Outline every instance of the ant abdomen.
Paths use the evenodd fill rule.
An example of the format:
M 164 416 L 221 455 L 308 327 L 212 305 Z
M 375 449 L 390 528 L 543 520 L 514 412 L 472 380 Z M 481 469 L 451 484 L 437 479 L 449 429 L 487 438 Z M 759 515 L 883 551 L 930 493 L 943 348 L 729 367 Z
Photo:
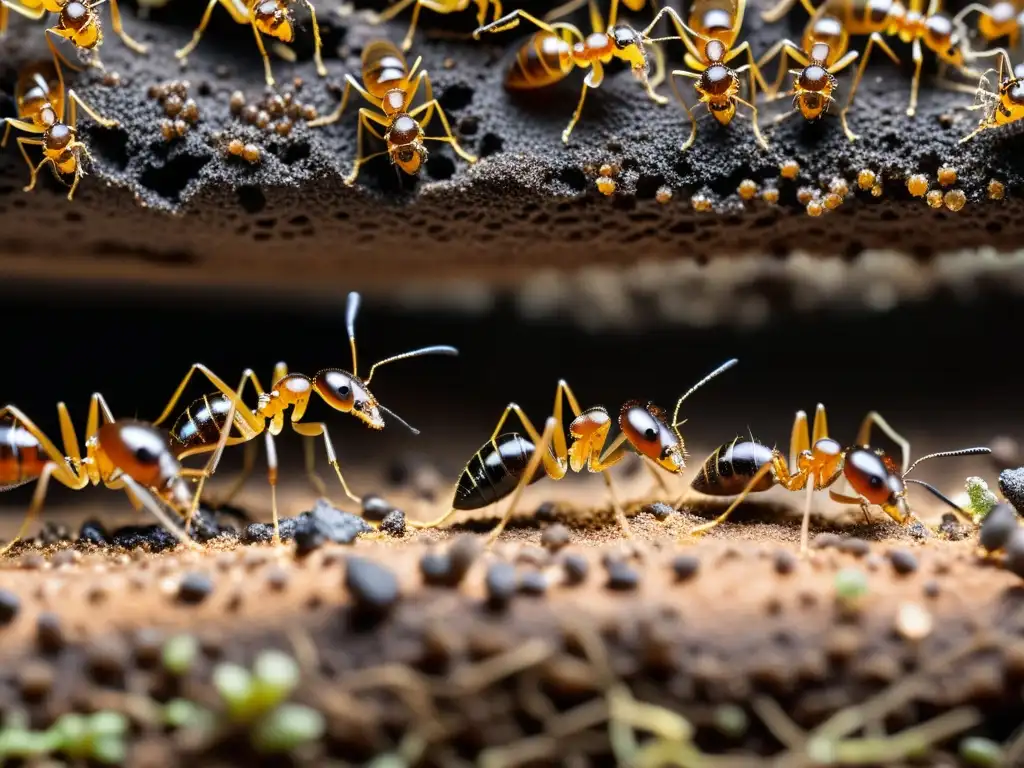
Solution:
M 190 404 L 174 423 L 170 431 L 173 451 L 178 454 L 185 450 L 216 445 L 231 409 L 232 403 L 229 398 L 219 392 L 201 397 Z
M 477 452 L 462 471 L 454 497 L 453 508 L 460 510 L 473 510 L 488 506 L 504 498 L 514 491 L 527 467 L 536 448 L 531 441 L 517 433 L 505 433 L 490 441 Z M 546 476 L 542 465 L 529 483 L 535 482 Z
M 715 496 L 730 496 L 740 494 L 758 471 L 766 464 L 770 464 L 773 459 L 773 451 L 769 447 L 748 439 L 738 438 L 717 448 L 705 461 L 691 483 L 693 489 L 703 494 Z M 750 491 L 756 492 L 770 489 L 775 483 L 774 477 L 768 472 Z
M 0 420 L 0 491 L 9 490 L 37 479 L 48 459 L 39 442 L 30 432 L 22 427 L 17 419 L 4 416 Z

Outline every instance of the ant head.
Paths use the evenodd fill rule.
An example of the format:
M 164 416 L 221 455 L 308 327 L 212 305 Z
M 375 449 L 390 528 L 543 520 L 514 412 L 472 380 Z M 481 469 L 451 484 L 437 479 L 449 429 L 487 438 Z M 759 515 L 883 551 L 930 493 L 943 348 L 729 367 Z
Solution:
M 956 28 L 951 18 L 943 14 L 935 14 L 925 18 L 924 33 L 924 40 L 927 46 L 932 50 L 946 63 L 956 67 L 962 67 L 965 59 L 963 49 L 963 43 L 960 32 Z
M 906 486 L 902 478 L 891 461 L 887 462 L 885 454 L 863 447 L 857 447 L 847 450 L 843 471 L 846 478 L 856 493 L 872 504 L 881 507 L 883 511 L 899 523 L 903 523 L 912 515 L 906 500 Z
M 394 117 L 385 136 L 388 146 L 389 155 L 393 163 L 397 164 L 403 171 L 411 175 L 416 175 L 427 158 L 428 153 L 422 142 L 422 129 L 418 122 L 407 114 L 402 113 Z
M 168 447 L 169 441 L 167 433 L 146 423 L 130 419 L 120 419 L 104 425 L 98 430 L 97 441 L 102 459 L 101 464 L 105 474 L 117 469 L 143 486 L 170 492 L 174 501 L 181 507 L 187 507 L 192 501 L 187 484 L 179 476 L 180 464 Z
M 822 116 L 832 100 L 831 94 L 835 87 L 835 78 L 822 65 L 813 63 L 803 69 L 797 77 L 795 85 L 797 94 L 796 99 L 797 105 L 802 115 L 809 120 L 814 120 Z
M 372 429 L 383 429 L 385 425 L 379 405 L 364 383 L 356 376 L 340 369 L 327 369 L 317 373 L 313 380 L 313 389 L 334 409 L 344 413 L 351 413 Z
M 69 148 L 75 137 L 75 133 L 74 129 L 62 122 L 53 122 L 44 134 L 44 147 L 47 152 L 51 154 L 57 154 L 62 153 Z
M 294 36 L 291 18 L 287 10 L 276 0 L 264 0 L 256 5 L 253 11 L 256 25 L 260 31 L 286 43 L 292 41 Z
M 607 29 L 607 35 L 614 45 L 613 56 L 628 63 L 634 72 L 646 75 L 648 63 L 641 34 L 628 25 L 617 24 Z
M 59 28 L 67 31 L 71 39 L 77 47 L 85 49 L 93 48 L 100 42 L 101 36 L 97 22 L 97 15 L 87 4 L 78 0 L 72 0 L 62 7 L 59 14 L 58 23 Z
M 622 406 L 619 416 L 619 426 L 629 442 L 640 454 L 650 459 L 669 472 L 680 473 L 685 467 L 685 460 L 683 442 L 678 432 L 668 424 L 665 412 L 653 403 L 642 404 L 638 401 L 629 401 Z
M 1024 109 L 1024 79 L 1018 77 L 1005 80 L 1000 86 L 1000 95 L 1007 105 L 1013 109 Z

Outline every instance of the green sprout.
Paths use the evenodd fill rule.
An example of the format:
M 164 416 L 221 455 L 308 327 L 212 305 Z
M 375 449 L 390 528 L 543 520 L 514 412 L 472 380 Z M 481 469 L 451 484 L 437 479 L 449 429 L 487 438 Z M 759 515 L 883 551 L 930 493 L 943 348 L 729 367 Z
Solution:
M 285 703 L 268 713 L 251 733 L 251 742 L 257 751 L 263 753 L 288 753 L 305 744 L 315 742 L 322 737 L 326 729 L 325 719 L 321 713 L 309 707 L 293 703 Z
M 998 498 L 990 489 L 985 480 L 979 477 L 972 476 L 966 479 L 965 487 L 969 499 L 968 506 L 975 524 L 980 524 L 998 502 Z
M 985 768 L 996 768 L 1003 764 L 1003 757 L 1002 750 L 999 744 L 986 738 L 976 737 L 966 737 L 959 743 L 959 752 L 962 759 L 970 765 Z
M 200 651 L 199 644 L 196 638 L 190 635 L 181 635 L 168 639 L 162 649 L 162 664 L 168 672 L 179 676 L 187 673 L 195 661 Z
M 868 592 L 868 581 L 866 575 L 861 571 L 855 568 L 844 568 L 836 573 L 834 583 L 837 599 L 845 605 L 850 606 L 854 604 Z
M 102 711 L 89 715 L 71 713 L 63 715 L 49 728 L 43 731 L 33 731 L 21 724 L 8 723 L 0 732 L 0 761 L 9 757 L 22 758 L 41 757 L 54 753 L 60 753 L 74 760 L 81 761 L 87 760 L 104 764 L 117 765 L 124 764 L 127 752 L 125 738 L 129 725 L 125 715 L 111 711 Z

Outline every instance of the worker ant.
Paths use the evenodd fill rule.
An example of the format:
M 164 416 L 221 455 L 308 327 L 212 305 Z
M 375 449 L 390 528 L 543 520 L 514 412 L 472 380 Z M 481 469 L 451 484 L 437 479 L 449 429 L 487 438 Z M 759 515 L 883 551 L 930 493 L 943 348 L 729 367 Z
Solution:
M 997 72 L 998 90 L 989 91 L 987 77 L 983 75 L 977 89 L 975 104 L 968 109 L 984 109 L 985 111 L 976 129 L 960 140 L 961 144 L 971 140 L 981 132 L 1019 121 L 1024 118 L 1024 76 L 1010 74 L 1013 70 L 1008 54 L 1004 50 L 1000 50 L 999 66 Z
M 803 411 L 797 412 L 792 429 L 789 460 L 776 448 L 769 448 L 751 439 L 738 438 L 717 448 L 707 459 L 691 484 L 692 489 L 708 495 L 721 496 L 739 495 L 723 513 L 712 521 L 691 531 L 691 535 L 700 535 L 723 522 L 750 493 L 768 490 L 776 485 L 791 491 L 807 490 L 801 533 L 801 553 L 807 552 L 812 492 L 829 488 L 830 499 L 842 504 L 859 505 L 868 521 L 870 507 L 877 506 L 900 525 L 908 525 L 914 517 L 906 496 L 908 482 L 920 485 L 962 514 L 961 509 L 929 483 L 906 476 L 921 462 L 935 458 L 987 454 L 992 452 L 989 448 L 979 447 L 935 453 L 921 457 L 911 464 L 909 442 L 895 431 L 877 412 L 870 412 L 862 422 L 854 445 L 845 447 L 829 436 L 825 406 L 818 404 L 812 432 L 808 432 L 807 414 Z M 883 450 L 870 448 L 870 434 L 873 426 L 877 426 L 902 449 L 902 462 L 899 466 Z M 843 476 L 853 489 L 854 495 L 839 493 L 831 488 Z
M 401 44 L 401 51 L 406 52 L 411 48 L 421 9 L 425 8 L 439 14 L 447 14 L 463 12 L 469 8 L 473 2 L 478 6 L 477 21 L 478 26 L 482 26 L 486 22 L 488 8 L 493 5 L 494 10 L 493 17 L 496 21 L 502 14 L 502 5 L 501 0 L 399 0 L 377 16 L 378 22 L 385 22 L 391 20 L 410 5 L 414 6 L 409 28 Z
M 379 156 L 387 154 L 392 162 L 408 174 L 416 175 L 429 156 L 423 141 L 438 141 L 450 144 L 455 152 L 470 164 L 478 159 L 462 149 L 454 135 L 443 109 L 433 94 L 430 78 L 426 70 L 418 71 L 423 57 L 418 57 L 410 70 L 403 55 L 393 43 L 381 39 L 369 44 L 362 53 L 362 84 L 351 75 L 346 75 L 346 84 L 339 107 L 331 114 L 309 122 L 309 127 L 318 127 L 338 122 L 345 109 L 353 88 L 384 115 L 379 115 L 364 107 L 359 110 L 356 159 L 352 172 L 343 180 L 346 185 L 354 184 L 362 165 Z M 364 128 L 387 145 L 387 149 L 368 155 L 363 155 Z M 426 137 L 423 126 L 429 123 L 435 112 L 443 125 L 445 136 Z M 418 107 L 409 109 L 422 83 L 425 89 L 426 102 Z M 382 134 L 375 126 L 383 127 L 386 133 Z
M 261 36 L 267 35 L 287 44 L 294 40 L 294 19 L 291 8 L 293 0 L 230 0 L 209 0 L 204 14 L 189 43 L 175 53 L 176 58 L 183 60 L 193 51 L 198 44 L 209 22 L 213 9 L 219 4 L 225 8 L 237 24 L 251 26 L 264 66 L 266 84 L 271 87 L 275 86 L 270 59 Z M 315 10 L 310 0 L 300 0 L 310 12 L 314 41 L 314 61 L 319 77 L 326 77 L 327 71 L 322 61 L 320 32 Z
M 517 403 L 508 404 L 489 439 L 466 464 L 455 485 L 449 510 L 438 519 L 425 523 L 411 523 L 412 527 L 431 528 L 439 526 L 458 511 L 479 509 L 495 503 L 511 494 L 512 498 L 498 525 L 491 533 L 490 540 L 496 539 L 512 517 L 523 489 L 546 475 L 555 481 L 564 478 L 568 471 L 601 473 L 608 488 L 617 521 L 625 536 L 633 537 L 617 497 L 608 470 L 624 458 L 629 448 L 638 454 L 661 483 L 654 466 L 673 474 L 680 474 L 685 467 L 686 454 L 678 416 L 683 402 L 703 385 L 738 362 L 731 359 L 700 380 L 678 400 L 670 423 L 665 412 L 654 404 L 629 401 L 620 408 L 617 421 L 621 432 L 609 443 L 612 418 L 604 407 L 597 406 L 582 410 L 566 380 L 558 381 L 552 416 L 546 421 L 543 434 L 539 433 Z M 517 414 L 527 433 L 525 437 L 517 433 L 500 433 L 511 413 Z M 563 423 L 563 397 L 567 402 L 574 418 L 568 427 L 571 444 L 567 444 Z
M 35 188 L 39 170 L 45 165 L 50 165 L 56 177 L 62 181 L 61 174 L 74 176 L 67 198 L 71 201 L 83 175 L 82 159 L 89 156 L 87 146 L 77 138 L 77 107 L 81 107 L 91 118 L 104 127 L 116 127 L 119 123 L 115 120 L 102 117 L 82 100 L 73 89 L 66 90 L 59 63 L 55 58 L 53 62 L 44 62 L 28 66 L 21 71 L 15 90 L 18 118 L 5 118 L 6 126 L 0 147 L 6 145 L 11 128 L 42 136 L 38 138 L 19 137 L 16 142 L 31 172 L 30 182 L 23 190 L 27 192 Z M 38 164 L 34 164 L 25 148 L 30 145 L 42 146 L 43 158 Z M 68 104 L 68 120 L 64 120 L 65 108 Z
M 192 365 L 154 425 L 162 424 L 172 413 L 194 373 L 199 372 L 218 390 L 193 402 L 176 419 L 171 429 L 171 450 L 178 460 L 216 449 L 216 437 L 225 429 L 238 431 L 226 437 L 226 445 L 246 444 L 243 472 L 223 503 L 227 503 L 252 471 L 255 458 L 255 438 L 264 433 L 268 457 L 268 478 L 271 485 L 275 540 L 279 540 L 276 488 L 277 484 L 277 460 L 274 439 L 284 428 L 286 411 L 291 408 L 291 427 L 295 432 L 308 438 L 323 437 L 328 461 L 333 468 L 347 497 L 359 504 L 362 498 L 353 494 L 343 476 L 327 427 L 324 423 L 300 423 L 314 394 L 335 410 L 351 414 L 371 429 L 380 430 L 385 426 L 384 413 L 416 435 L 420 433 L 378 401 L 368 388 L 375 371 L 381 366 L 398 361 L 431 354 L 458 355 L 458 350 L 450 346 L 429 346 L 389 357 L 374 363 L 365 379 L 359 377 L 354 326 L 360 303 L 360 294 L 351 291 L 347 300 L 346 323 L 352 358 L 352 372 L 331 368 L 321 370 L 312 377 L 299 373 L 289 373 L 285 362 L 276 364 L 272 389 L 265 390 L 252 370 L 246 370 L 239 390 L 234 391 L 206 366 L 198 363 Z M 312 442 L 306 441 L 306 474 L 321 494 L 326 495 L 325 483 L 315 474 Z M 241 399 L 245 382 L 250 382 L 258 394 L 257 408 L 249 409 Z
M 972 2 L 963 8 L 954 18 L 954 25 L 959 26 L 967 16 L 973 13 L 978 13 L 980 17 L 978 21 L 977 31 L 986 42 L 990 44 L 999 39 L 1006 38 L 1011 48 L 1016 48 L 1020 38 L 1021 31 L 1024 26 L 1024 9 L 1020 8 L 1020 3 L 1012 0 L 998 0 L 989 7 L 976 2 Z

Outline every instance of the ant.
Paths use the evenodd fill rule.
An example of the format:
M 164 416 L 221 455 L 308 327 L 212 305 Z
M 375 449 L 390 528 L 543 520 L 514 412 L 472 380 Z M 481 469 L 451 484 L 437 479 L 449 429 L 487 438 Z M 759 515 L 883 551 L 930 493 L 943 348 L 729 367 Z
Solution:
M 86 427 L 85 458 L 81 455 L 77 435 L 65 404 L 60 401 L 57 408 L 64 449 L 63 455 L 51 440 L 15 405 L 0 407 L 0 492 L 35 481 L 36 486 L 29 509 L 15 537 L 0 550 L 0 555 L 5 554 L 19 541 L 42 509 L 51 478 L 73 490 L 81 490 L 90 485 L 125 491 L 137 511 L 144 507 L 184 545 L 194 547 L 187 535 L 188 524 L 198 507 L 205 480 L 214 474 L 231 429 L 222 429 L 207 465 L 201 469 L 183 468 L 168 446 L 168 434 L 153 425 L 132 419 L 116 419 L 101 393 L 94 393 L 91 398 Z M 168 517 L 159 502 L 164 503 L 187 521 L 183 531 Z M 188 479 L 199 480 L 195 493 L 190 493 Z M 234 420 L 233 402 L 227 424 Z M 244 376 L 238 390 L 244 386 Z
M 292 0 L 226 0 L 210 0 L 190 43 L 175 52 L 176 59 L 183 60 L 193 51 L 198 44 L 209 22 L 213 9 L 219 4 L 225 8 L 236 23 L 251 26 L 264 65 L 266 82 L 272 89 L 275 85 L 270 59 L 263 42 L 262 35 L 268 35 L 286 44 L 294 41 L 294 19 L 291 9 Z M 310 0 L 300 0 L 310 12 L 314 41 L 314 61 L 319 77 L 327 77 L 327 71 L 323 63 L 321 53 L 321 38 L 315 10 Z
M 530 90 L 547 87 L 564 79 L 576 68 L 589 68 L 575 112 L 562 134 L 563 143 L 568 144 L 570 136 L 581 115 L 588 90 L 598 88 L 604 80 L 604 66 L 616 58 L 630 65 L 632 73 L 641 83 L 650 99 L 660 105 L 666 104 L 668 99 L 655 93 L 654 88 L 664 80 L 664 62 L 662 53 L 655 43 L 679 38 L 650 39 L 649 34 L 659 19 L 640 32 L 625 24 L 617 23 L 618 2 L 613 2 L 606 25 L 593 0 L 589 0 L 592 33 L 585 36 L 579 28 L 569 23 L 543 21 L 522 10 L 517 10 L 473 32 L 474 39 L 479 39 L 481 34 L 501 32 L 518 26 L 522 18 L 539 28 L 520 48 L 513 65 L 505 76 L 505 88 L 512 90 Z M 652 81 L 647 78 L 649 64 L 645 47 L 650 43 L 655 54 L 656 72 Z
M 496 21 L 502 14 L 502 5 L 501 0 L 400 0 L 384 11 L 376 16 L 378 23 L 389 21 L 406 9 L 409 5 L 414 4 L 414 8 L 409 28 L 406 35 L 401 44 L 401 51 L 406 52 L 411 49 L 421 9 L 425 8 L 439 14 L 446 14 L 462 12 L 468 9 L 471 3 L 475 3 L 478 7 L 477 16 L 478 27 L 486 22 L 488 6 L 493 5 L 494 11 L 493 16 Z
M 998 70 L 998 90 L 993 92 L 982 86 L 989 84 L 984 74 L 978 86 L 975 103 L 970 109 L 985 109 L 986 111 L 975 130 L 961 139 L 959 143 L 963 144 L 984 131 L 1012 123 L 1024 119 L 1024 75 L 1012 75 L 1004 73 L 1004 62 L 1008 72 L 1014 72 L 1008 55 L 1004 50 L 1000 50 L 1001 55 Z
M 102 31 L 95 7 L 106 0 L 8 0 L 0 0 L 0 38 L 6 31 L 9 17 L 8 9 L 34 21 L 40 20 L 48 13 L 58 14 L 57 24 L 45 30 L 47 43 L 54 55 L 59 56 L 71 69 L 80 70 L 59 53 L 52 38 L 57 37 L 69 40 L 78 48 L 84 50 L 95 50 L 102 43 Z M 130 49 L 140 54 L 147 53 L 148 47 L 136 41 L 124 31 L 117 0 L 110 0 L 111 20 L 114 31 Z M 97 53 L 93 65 L 103 69 Z
M 605 407 L 597 406 L 582 410 L 567 381 L 558 381 L 552 416 L 547 419 L 543 434 L 539 433 L 517 403 L 509 403 L 489 439 L 466 464 L 455 486 L 449 511 L 432 522 L 410 524 L 417 528 L 436 528 L 458 511 L 478 509 L 489 506 L 512 494 L 512 500 L 490 537 L 493 542 L 511 519 L 523 489 L 546 475 L 554 480 L 562 480 L 570 469 L 578 473 L 585 469 L 604 476 L 618 524 L 627 538 L 633 537 L 617 497 L 608 470 L 624 458 L 629 448 L 639 454 L 659 482 L 663 484 L 653 465 L 673 474 L 681 474 L 685 467 L 686 454 L 678 417 L 683 402 L 704 384 L 735 365 L 739 360 L 731 359 L 700 380 L 678 399 L 670 424 L 664 411 L 652 403 L 643 404 L 635 400 L 625 403 L 619 411 L 618 424 L 621 432 L 608 444 L 612 419 Z M 511 413 L 517 414 L 527 433 L 526 437 L 516 433 L 500 433 L 504 424 Z M 574 417 L 568 428 L 572 444 L 567 445 L 563 423 L 563 396 Z
M 692 78 L 701 103 L 706 104 L 709 111 L 721 125 L 728 125 L 735 115 L 737 103 L 750 108 L 753 128 L 758 143 L 764 148 L 768 147 L 758 125 L 758 110 L 755 105 L 757 84 L 767 91 L 760 69 L 754 59 L 748 41 L 733 47 L 740 32 L 747 0 L 698 0 L 692 7 L 687 26 L 673 8 L 665 7 L 656 15 L 651 27 L 657 24 L 663 14 L 669 16 L 687 50 L 684 60 L 689 70 L 672 70 L 671 76 Z M 681 149 L 685 152 L 695 141 L 697 130 L 697 119 L 676 87 L 675 80 L 671 80 L 673 91 L 689 116 L 691 123 L 691 134 Z M 750 102 L 739 97 L 740 85 L 739 74 L 749 70 Z M 744 53 L 749 62 L 735 69 L 728 66 L 729 62 Z M 693 40 L 694 36 L 704 42 L 703 49 L 698 48 Z
M 386 425 L 382 413 L 387 415 L 415 434 L 419 432 L 378 401 L 367 387 L 379 366 L 429 354 L 458 355 L 458 350 L 450 346 L 429 346 L 389 357 L 374 363 L 365 379 L 359 378 L 354 325 L 360 304 L 360 295 L 352 291 L 348 296 L 346 319 L 352 358 L 352 373 L 336 368 L 323 369 L 311 377 L 298 373 L 289 373 L 285 362 L 278 363 L 274 371 L 274 384 L 269 391 L 265 390 L 252 370 L 247 370 L 236 393 L 206 366 L 198 363 L 192 365 L 154 425 L 162 424 L 172 413 L 192 377 L 197 371 L 205 376 L 218 390 L 193 402 L 178 416 L 171 429 L 171 450 L 177 459 L 216 450 L 216 438 L 225 429 L 235 428 L 238 434 L 226 437 L 226 445 L 247 444 L 242 474 L 229 493 L 225 503 L 238 491 L 252 470 L 255 457 L 255 438 L 264 433 L 268 458 L 268 478 L 271 485 L 275 540 L 279 540 L 276 492 L 277 478 L 277 459 L 274 439 L 284 428 L 286 411 L 291 406 L 291 427 L 295 432 L 308 438 L 323 437 L 327 457 L 347 497 L 358 504 L 362 498 L 353 494 L 343 476 L 326 423 L 300 423 L 314 393 L 334 410 L 351 414 L 372 429 L 381 430 Z M 321 494 L 326 495 L 325 483 L 315 474 L 312 442 L 306 441 L 306 474 Z M 246 382 L 251 382 L 259 395 L 256 409 L 248 409 L 241 397 Z
M 849 50 L 849 36 L 841 21 L 836 16 L 816 14 L 807 22 L 800 47 L 788 39 L 779 40 L 759 61 L 759 67 L 781 52 L 778 76 L 771 90 L 773 96 L 777 93 L 785 74 L 785 64 L 787 55 L 802 66 L 801 70 L 790 69 L 789 73 L 795 75 L 793 94 L 794 110 L 785 113 L 780 120 L 800 112 L 807 121 L 819 119 L 827 112 L 838 86 L 836 75 L 857 59 L 859 52 Z M 848 139 L 853 141 L 860 138 L 849 129 L 847 117 L 858 84 L 865 70 L 874 45 L 879 46 L 897 65 L 901 62 L 879 32 L 873 32 L 869 38 L 846 105 L 840 113 L 842 128 Z
M 997 0 L 990 8 L 973 1 L 961 10 L 954 18 L 954 24 L 959 25 L 970 13 L 979 13 L 980 17 L 977 29 L 982 38 L 989 44 L 1000 38 L 1007 38 L 1011 48 L 1015 48 L 1020 39 L 1021 30 L 1024 26 L 1024 11 L 1012 0 Z
M 915 116 L 923 63 L 922 42 L 937 55 L 943 64 L 964 72 L 971 73 L 965 66 L 965 57 L 960 33 L 952 18 L 941 10 L 941 0 L 928 0 L 927 10 L 923 0 L 911 0 L 906 6 L 899 0 L 835 0 L 815 9 L 810 0 L 799 0 L 813 18 L 827 14 L 837 18 L 847 35 L 869 35 L 873 33 L 897 37 L 912 46 L 912 57 L 915 67 L 907 116 Z M 762 15 L 766 21 L 779 20 L 798 0 L 783 0 Z M 848 106 L 860 81 L 864 66 L 863 61 L 852 86 Z
M 719 447 L 707 459 L 691 484 L 692 489 L 708 495 L 721 496 L 739 495 L 720 517 L 691 531 L 691 535 L 699 535 L 724 522 L 749 493 L 765 491 L 777 485 L 791 491 L 807 490 L 801 533 L 801 553 L 807 552 L 812 492 L 829 488 L 830 499 L 841 504 L 859 505 L 868 521 L 870 506 L 878 506 L 900 525 L 907 525 L 914 517 L 906 497 L 908 482 L 921 485 L 963 515 L 963 510 L 928 483 L 907 476 L 920 462 L 939 457 L 991 454 L 990 448 L 979 447 L 929 454 L 910 464 L 910 443 L 895 431 L 877 412 L 870 412 L 862 422 L 854 446 L 844 447 L 828 435 L 827 417 L 824 405 L 818 404 L 810 434 L 806 412 L 797 411 L 792 430 L 789 461 L 777 448 L 770 448 L 755 441 L 738 438 Z M 900 467 L 883 450 L 870 448 L 871 426 L 877 426 L 902 449 L 902 463 Z M 839 493 L 830 488 L 843 476 L 854 490 L 854 495 Z
M 366 107 L 359 109 L 356 159 L 351 173 L 343 180 L 348 187 L 354 184 L 362 165 L 379 156 L 387 154 L 393 164 L 409 175 L 416 175 L 429 156 L 423 141 L 438 141 L 448 143 L 459 156 L 471 164 L 478 159 L 462 149 L 454 135 L 443 109 L 433 94 L 431 82 L 427 70 L 418 71 L 423 58 L 418 56 L 410 70 L 403 55 L 393 43 L 379 39 L 365 47 L 361 61 L 362 84 L 348 73 L 345 88 L 339 105 L 333 113 L 307 123 L 311 128 L 337 123 L 345 109 L 353 88 L 384 115 L 378 115 Z M 366 156 L 363 149 L 364 128 L 387 144 L 387 149 Z M 435 112 L 443 125 L 445 136 L 425 137 L 423 126 L 430 122 Z M 422 82 L 427 102 L 414 109 L 409 110 Z M 383 136 L 375 126 L 384 127 Z
M 567 16 L 575 12 L 584 6 L 590 0 L 568 0 L 568 1 L 550 11 L 543 17 L 545 21 L 550 21 Z M 631 13 L 639 13 L 647 3 L 647 0 L 621 0 L 621 2 Z M 617 10 L 620 0 L 612 0 L 611 9 L 611 16 L 617 16 Z M 655 0 L 651 0 L 652 8 L 656 5 Z
M 66 91 L 60 67 L 55 55 L 54 63 L 44 62 L 26 67 L 20 73 L 15 92 L 18 119 L 8 118 L 0 147 L 6 145 L 12 127 L 31 134 L 41 134 L 41 138 L 18 137 L 17 144 L 31 172 L 30 182 L 23 190 L 27 192 L 34 189 L 40 168 L 49 163 L 55 176 L 74 174 L 74 179 L 68 194 L 68 201 L 72 199 L 83 175 L 82 156 L 90 157 L 86 145 L 77 139 L 77 107 L 81 107 L 91 118 L 104 127 L 111 128 L 120 124 L 115 120 L 104 118 L 86 104 L 72 88 Z M 43 147 L 43 159 L 37 164 L 33 163 L 26 149 L 29 144 Z M 66 103 L 70 105 L 68 111 L 68 121 L 64 120 Z

